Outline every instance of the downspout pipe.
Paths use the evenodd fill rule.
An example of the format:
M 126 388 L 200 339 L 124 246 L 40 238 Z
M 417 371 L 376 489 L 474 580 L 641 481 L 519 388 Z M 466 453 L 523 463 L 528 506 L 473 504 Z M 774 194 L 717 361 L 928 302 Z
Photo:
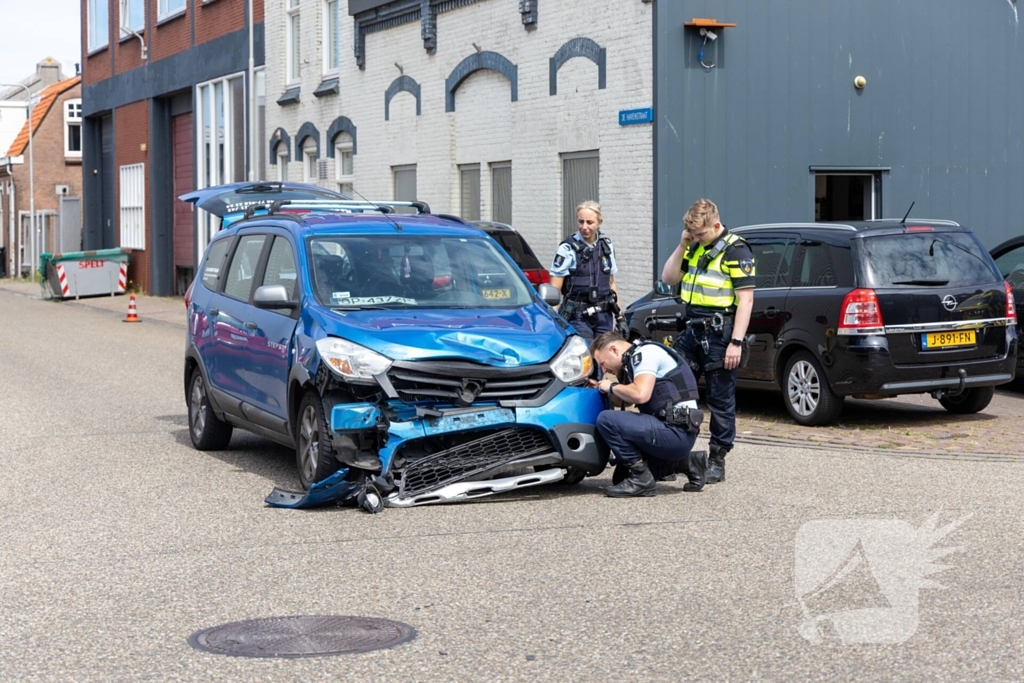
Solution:
M 256 181 L 257 163 L 256 116 L 255 64 L 254 57 L 254 0 L 247 0 L 248 20 L 248 71 L 249 93 L 249 178 L 250 182 Z

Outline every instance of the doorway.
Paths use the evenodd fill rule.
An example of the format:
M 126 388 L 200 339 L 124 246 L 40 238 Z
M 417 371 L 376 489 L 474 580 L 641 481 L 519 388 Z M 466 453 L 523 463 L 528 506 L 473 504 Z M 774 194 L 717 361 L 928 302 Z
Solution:
M 815 178 L 815 222 L 872 220 L 880 217 L 880 178 L 876 173 L 816 173 Z

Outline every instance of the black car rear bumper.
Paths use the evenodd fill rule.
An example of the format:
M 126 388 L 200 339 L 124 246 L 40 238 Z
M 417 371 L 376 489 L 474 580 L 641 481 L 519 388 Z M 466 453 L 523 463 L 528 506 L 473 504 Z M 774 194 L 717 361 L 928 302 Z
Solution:
M 893 364 L 884 335 L 840 338 L 836 350 L 821 355 L 831 388 L 837 394 L 845 396 L 894 396 L 902 394 L 923 393 L 945 389 L 956 389 L 961 383 L 960 371 L 963 370 L 966 376 L 963 380 L 965 388 L 996 386 L 1007 383 L 1014 379 L 1018 365 L 1017 353 L 1018 342 L 1015 332 L 1010 332 L 1007 346 L 1008 353 L 1002 357 L 931 364 L 899 365 Z

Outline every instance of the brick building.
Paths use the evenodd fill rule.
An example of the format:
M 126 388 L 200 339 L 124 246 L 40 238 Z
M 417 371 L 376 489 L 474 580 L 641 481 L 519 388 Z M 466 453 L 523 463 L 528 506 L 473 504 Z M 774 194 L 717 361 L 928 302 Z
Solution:
M 0 243 L 5 253 L 0 270 L 11 276 L 29 276 L 36 267 L 41 253 L 49 251 L 74 251 L 80 249 L 80 216 L 78 204 L 82 185 L 81 77 L 74 77 L 55 82 L 34 93 L 32 99 L 30 148 L 30 123 L 23 114 L 22 126 L 0 159 Z M 34 190 L 35 230 L 32 229 L 30 190 Z
M 434 211 L 512 223 L 546 262 L 563 236 L 575 230 L 573 207 L 586 198 L 602 202 L 605 232 L 615 241 L 620 273 L 617 278 L 624 300 L 632 300 L 650 288 L 653 208 L 652 153 L 652 4 L 641 0 L 552 2 L 490 0 L 326 0 L 316 3 L 287 0 L 266 4 L 268 110 L 265 149 L 269 156 L 266 177 L 315 183 L 372 198 L 406 199 L 414 196 L 429 203 Z M 644 122 L 648 125 L 620 125 L 620 112 L 642 110 L 622 123 Z
M 195 264 L 208 239 L 208 226 L 198 228 L 192 210 L 175 197 L 198 187 L 244 180 L 251 174 L 253 142 L 266 136 L 249 132 L 262 121 L 263 0 L 82 0 L 84 184 L 83 239 L 86 248 L 128 247 L 133 249 L 129 277 L 141 289 L 157 295 L 181 294 L 193 277 Z

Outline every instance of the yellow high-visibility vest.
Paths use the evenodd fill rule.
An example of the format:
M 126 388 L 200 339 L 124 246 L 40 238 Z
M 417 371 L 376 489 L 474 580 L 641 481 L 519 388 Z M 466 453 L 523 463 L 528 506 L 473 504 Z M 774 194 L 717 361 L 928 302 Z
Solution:
M 728 311 L 734 311 L 738 304 L 732 279 L 732 273 L 740 274 L 738 262 L 725 262 L 726 247 L 744 240 L 738 235 L 727 233 L 724 237 L 725 247 L 700 269 L 702 257 L 716 245 L 718 239 L 708 247 L 698 244 L 696 249 L 690 249 L 689 259 L 684 257 L 681 279 L 680 300 L 689 306 L 696 307 L 722 309 Z

